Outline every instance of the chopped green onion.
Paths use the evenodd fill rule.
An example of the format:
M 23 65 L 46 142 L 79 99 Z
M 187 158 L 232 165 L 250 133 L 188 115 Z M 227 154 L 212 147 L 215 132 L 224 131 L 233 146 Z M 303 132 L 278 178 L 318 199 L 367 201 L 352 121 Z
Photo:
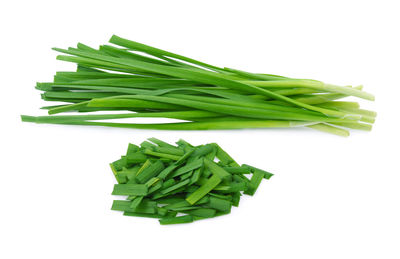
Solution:
M 203 164 L 203 159 L 201 158 L 198 159 L 192 162 L 188 163 L 184 166 L 183 166 L 178 169 L 173 173 L 169 176 L 171 177 L 174 177 L 179 176 L 183 174 L 196 169 L 202 166 Z
M 215 216 L 216 212 L 216 210 L 215 209 L 205 208 L 200 208 L 196 209 L 190 210 L 187 212 L 189 215 L 196 216 L 206 218 L 210 218 Z
M 136 179 L 138 183 L 143 183 L 149 180 L 153 177 L 159 174 L 164 168 L 164 167 L 163 163 L 159 160 L 158 161 L 152 164 L 143 170 L 140 174 L 136 176 Z
M 139 196 L 142 195 L 146 195 L 148 192 L 148 188 L 146 185 L 142 184 L 115 184 L 114 187 L 114 189 L 112 193 L 114 195 L 135 195 Z
M 220 177 L 216 175 L 213 175 L 209 180 L 193 193 L 185 199 L 191 204 L 194 204 L 208 193 L 211 191 L 222 181 Z
M 232 205 L 231 202 L 224 199 L 220 199 L 215 197 L 210 197 L 209 200 L 208 206 L 211 208 L 218 209 L 216 210 L 223 211 L 230 211 Z
M 166 217 L 159 220 L 160 224 L 163 225 L 174 224 L 189 223 L 193 222 L 193 217 L 189 215 L 185 215 L 187 216 L 171 217 Z
M 264 177 L 264 173 L 263 172 L 259 170 L 255 170 L 249 184 L 247 190 L 246 189 L 244 193 L 250 195 L 254 195 L 259 185 Z
M 142 142 L 140 146 L 129 144 L 126 155 L 111 164 L 111 169 L 118 183 L 114 185 L 112 195 L 122 195 L 127 196 L 126 200 L 114 200 L 111 210 L 123 211 L 126 216 L 161 218 L 160 224 L 170 224 L 187 223 L 202 219 L 220 216 L 230 213 L 232 206 L 238 206 L 241 193 L 253 195 L 262 180 L 271 178 L 272 174 L 268 172 L 245 164 L 241 166 L 225 151 L 215 143 L 195 146 L 183 140 L 179 140 L 176 146 L 155 138 L 150 138 L 149 141 Z M 179 155 L 179 159 L 169 159 L 163 154 L 175 156 Z M 244 175 L 248 174 L 252 175 L 250 180 Z M 163 155 L 154 155 L 155 152 Z

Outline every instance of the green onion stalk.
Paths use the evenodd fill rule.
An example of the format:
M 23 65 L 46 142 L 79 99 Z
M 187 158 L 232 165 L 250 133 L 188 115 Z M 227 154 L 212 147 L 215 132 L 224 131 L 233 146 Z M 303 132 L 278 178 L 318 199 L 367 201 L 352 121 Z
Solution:
M 52 82 L 38 82 L 35 88 L 41 91 L 42 100 L 57 102 L 57 105 L 41 107 L 48 111 L 48 116 L 21 116 L 23 121 L 38 123 L 101 126 L 125 128 L 169 130 L 207 130 L 257 128 L 288 128 L 305 127 L 342 136 L 349 136 L 348 129 L 365 130 L 370 131 L 375 120 L 376 112 L 361 109 L 357 102 L 341 100 L 349 96 L 374 101 L 374 95 L 364 91 L 362 86 L 339 86 L 309 79 L 299 79 L 260 73 L 252 73 L 235 69 L 215 66 L 180 55 L 119 37 L 114 35 L 110 40 L 111 45 L 102 45 L 96 49 L 78 42 L 77 48 L 53 49 L 63 54 L 56 57 L 59 60 L 76 63 L 78 68 L 73 72 L 57 72 Z M 139 123 L 117 122 L 121 119 L 131 119 L 140 117 L 173 119 L 179 122 L 155 123 Z M 75 115 L 59 115 L 67 112 L 79 112 Z M 93 114 L 93 112 L 105 112 L 106 114 Z

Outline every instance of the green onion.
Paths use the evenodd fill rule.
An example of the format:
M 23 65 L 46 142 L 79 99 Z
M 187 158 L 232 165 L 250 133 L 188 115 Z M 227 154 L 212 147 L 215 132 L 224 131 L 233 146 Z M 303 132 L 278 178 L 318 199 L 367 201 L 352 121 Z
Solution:
M 130 208 L 135 211 L 142 201 L 143 200 L 143 196 L 139 196 L 132 200 L 131 205 L 130 203 Z
M 230 211 L 231 209 L 231 202 L 223 199 L 221 199 L 214 197 L 210 197 L 209 200 L 209 204 L 208 204 L 210 208 L 212 208 L 216 209 L 220 211 Z
M 186 216 L 170 217 L 166 217 L 159 220 L 160 224 L 163 225 L 174 224 L 189 223 L 193 222 L 193 217 L 189 215 L 184 215 Z
M 305 127 L 342 136 L 350 135 L 347 129 L 365 130 L 370 131 L 375 120 L 376 112 L 360 109 L 358 103 L 338 100 L 350 96 L 373 101 L 375 96 L 362 90 L 362 86 L 339 86 L 308 79 L 299 79 L 267 74 L 252 73 L 235 69 L 218 67 L 184 56 L 118 37 L 114 35 L 109 41 L 116 46 L 103 45 L 96 49 L 78 42 L 77 48 L 53 49 L 66 55 L 59 55 L 57 59 L 77 64 L 77 70 L 73 72 L 57 72 L 52 82 L 37 83 L 36 88 L 42 92 L 42 100 L 62 102 L 61 105 L 42 107 L 47 110 L 50 116 L 21 116 L 23 121 L 38 123 L 98 126 L 125 128 L 169 130 L 206 130 L 256 128 L 286 128 Z M 180 160 L 182 152 L 154 138 L 154 143 L 159 144 L 159 148 L 147 150 L 147 155 L 175 160 Z M 119 122 L 118 120 L 139 118 L 140 117 L 178 119 L 178 122 L 140 124 L 134 122 Z M 125 111 L 118 114 L 90 114 L 97 111 Z M 53 115 L 66 112 L 77 112 L 85 114 L 73 115 Z M 224 156 L 222 151 L 217 151 L 217 155 Z
M 200 158 L 196 160 L 186 164 L 178 169 L 173 173 L 172 173 L 170 177 L 174 177 L 179 176 L 183 174 L 198 168 L 202 166 L 203 164 L 203 160 L 204 159 Z
M 125 216 L 160 218 L 160 224 L 170 224 L 187 223 L 207 218 L 211 218 L 228 214 L 233 206 L 238 206 L 242 193 L 253 195 L 263 179 L 268 179 L 273 175 L 266 171 L 245 164 L 241 166 L 225 151 L 217 143 L 195 146 L 183 140 L 177 141 L 175 146 L 152 137 L 138 146 L 129 143 L 126 155 L 109 164 L 118 183 L 114 185 L 113 195 L 119 195 L 127 196 L 126 200 L 114 200 L 111 210 L 123 211 Z M 179 159 L 167 159 L 164 154 L 179 154 Z M 157 150 L 158 156 L 148 150 Z M 244 175 L 251 175 L 250 179 Z
M 190 210 L 187 212 L 189 215 L 201 217 L 206 218 L 211 218 L 215 216 L 216 214 L 216 210 L 208 208 L 200 208 L 198 209 Z
M 221 178 L 216 175 L 212 175 L 200 188 L 199 187 L 196 191 L 186 198 L 187 201 L 192 205 L 202 198 L 208 193 L 212 191 L 222 180 Z
M 206 167 L 215 175 L 222 180 L 225 180 L 230 178 L 231 176 L 229 173 L 212 161 L 205 159 L 204 162 Z
M 250 195 L 254 195 L 254 194 L 258 187 L 264 177 L 264 173 L 263 172 L 259 170 L 255 170 L 248 186 L 244 193 Z
M 114 189 L 112 193 L 114 195 L 145 195 L 148 193 L 148 189 L 146 185 L 140 184 L 116 184 L 115 186 L 114 184 Z
M 143 183 L 149 180 L 153 177 L 157 175 L 158 175 L 159 171 L 160 173 L 164 167 L 163 163 L 159 160 L 158 161 L 144 169 L 141 173 L 136 176 L 135 180 L 139 183 Z

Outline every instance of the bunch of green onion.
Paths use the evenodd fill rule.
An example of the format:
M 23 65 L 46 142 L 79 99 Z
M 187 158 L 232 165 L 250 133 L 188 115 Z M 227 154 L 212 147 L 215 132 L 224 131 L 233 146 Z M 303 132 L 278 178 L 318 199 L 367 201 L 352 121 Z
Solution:
M 114 200 L 111 210 L 122 211 L 124 216 L 129 216 L 153 218 L 159 218 L 160 224 L 164 225 L 169 224 L 188 223 L 198 220 L 230 214 L 232 206 L 238 207 L 242 193 L 250 196 L 254 195 L 263 179 L 270 179 L 273 174 L 248 165 L 240 165 L 216 143 L 194 146 L 183 140 L 176 141 L 176 146 L 155 138 L 151 138 L 138 146 L 130 143 L 126 154 L 119 159 L 110 164 L 112 170 L 118 183 L 114 185 L 112 195 L 126 196 L 125 200 Z M 250 179 L 245 175 L 251 175 Z
M 171 130 L 199 130 L 257 128 L 281 128 L 306 127 L 339 135 L 348 136 L 347 129 L 370 130 L 375 119 L 376 112 L 360 109 L 357 102 L 337 100 L 350 96 L 373 101 L 375 96 L 362 90 L 362 86 L 339 86 L 308 79 L 298 79 L 268 74 L 252 73 L 234 69 L 218 67 L 183 56 L 115 36 L 109 40 L 113 45 L 102 45 L 97 49 L 79 43 L 76 48 L 61 49 L 53 48 L 57 51 L 66 54 L 57 56 L 58 60 L 76 63 L 78 69 L 74 72 L 57 72 L 53 82 L 37 83 L 36 88 L 45 92 L 41 95 L 44 100 L 62 102 L 61 105 L 43 107 L 51 116 L 22 116 L 22 120 L 28 122 L 59 124 L 105 126 L 127 128 Z M 120 120 L 138 117 L 179 119 L 179 121 L 163 123 L 127 123 Z M 60 113 L 75 111 L 87 114 L 74 115 L 55 115 Z M 92 114 L 98 111 L 107 111 L 106 114 Z

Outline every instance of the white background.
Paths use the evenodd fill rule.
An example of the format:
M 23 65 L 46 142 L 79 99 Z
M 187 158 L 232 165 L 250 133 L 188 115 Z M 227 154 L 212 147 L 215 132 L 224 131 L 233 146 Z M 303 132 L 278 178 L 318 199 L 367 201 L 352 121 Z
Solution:
M 1 43 L 1 100 L 0 245 L 0 258 L 262 258 L 400 258 L 400 233 L 399 98 L 399 8 L 394 1 L 173 1 L 38 1 L 3 1 L 0 5 Z M 193 132 L 152 131 L 74 126 L 38 125 L 19 122 L 19 114 L 40 115 L 45 113 L 38 108 L 44 104 L 34 87 L 35 81 L 49 81 L 57 70 L 71 70 L 74 66 L 55 60 L 56 54 L 49 48 L 74 46 L 78 41 L 94 46 L 105 43 L 112 33 L 218 65 L 253 71 L 316 79 L 335 84 L 363 84 L 366 90 L 377 95 L 374 103 L 362 102 L 363 107 L 378 111 L 378 117 L 372 133 L 352 131 L 351 137 L 344 138 L 307 129 L 291 130 L 252 130 Z M 128 142 L 139 143 L 152 136 L 172 142 L 182 138 L 195 144 L 217 142 L 241 163 L 247 163 L 276 173 L 269 182 L 263 182 L 255 196 L 242 198 L 240 206 L 227 216 L 178 226 L 160 226 L 156 220 L 126 217 L 110 209 L 113 198 L 110 194 L 115 181 L 107 165 L 125 152 Z

